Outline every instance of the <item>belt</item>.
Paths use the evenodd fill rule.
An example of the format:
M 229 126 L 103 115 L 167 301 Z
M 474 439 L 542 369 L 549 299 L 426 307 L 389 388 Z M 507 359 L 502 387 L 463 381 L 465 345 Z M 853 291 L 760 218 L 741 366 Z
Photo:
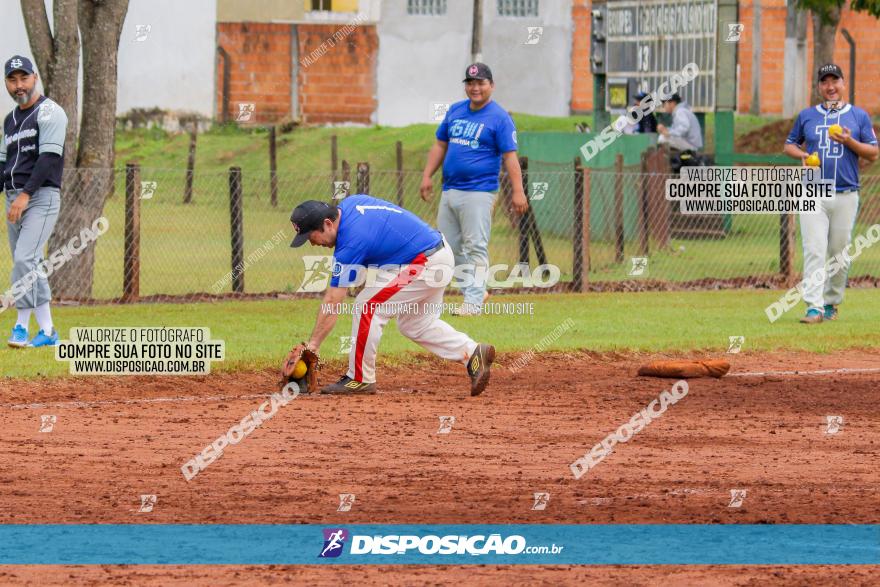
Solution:
M 445 242 L 442 237 L 438 244 L 422 252 L 426 256 L 424 257 L 428 257 L 444 248 Z

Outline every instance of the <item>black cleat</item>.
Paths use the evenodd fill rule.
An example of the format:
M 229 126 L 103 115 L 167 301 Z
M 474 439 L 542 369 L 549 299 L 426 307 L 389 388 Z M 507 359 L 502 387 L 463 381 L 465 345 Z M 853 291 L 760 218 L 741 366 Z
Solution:
M 490 376 L 490 369 L 495 357 L 495 347 L 489 344 L 480 343 L 468 361 L 467 366 L 468 374 L 471 381 L 471 396 L 477 396 L 481 394 L 487 386 Z
M 376 387 L 375 383 L 367 383 L 359 382 L 345 375 L 338 382 L 325 386 L 320 390 L 320 394 L 354 395 L 369 394 L 376 394 Z

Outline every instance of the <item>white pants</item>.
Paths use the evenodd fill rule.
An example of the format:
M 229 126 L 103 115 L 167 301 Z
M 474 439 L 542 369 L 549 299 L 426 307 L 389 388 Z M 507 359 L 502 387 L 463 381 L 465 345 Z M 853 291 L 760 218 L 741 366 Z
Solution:
M 478 343 L 440 319 L 445 285 L 440 285 L 434 269 L 439 266 L 448 266 L 450 276 L 454 267 L 454 256 L 449 244 L 444 241 L 444 247 L 427 258 L 420 254 L 410 265 L 404 266 L 400 272 L 380 272 L 376 286 L 364 288 L 357 297 L 352 326 L 352 346 L 349 356 L 349 369 L 346 376 L 361 382 L 375 383 L 375 360 L 384 327 L 392 317 L 397 317 L 400 333 L 442 358 L 465 363 L 476 349 Z
M 804 258 L 803 276 L 803 298 L 808 308 L 823 309 L 824 305 L 837 305 L 842 302 L 846 285 L 850 261 L 848 256 L 842 254 L 843 261 L 841 269 L 834 274 L 825 276 L 824 280 L 816 280 L 813 275 L 823 275 L 818 271 L 824 269 L 827 260 L 840 254 L 850 242 L 859 204 L 859 192 L 837 193 L 833 200 L 820 200 L 818 206 L 820 211 L 816 214 L 800 214 L 800 220 Z

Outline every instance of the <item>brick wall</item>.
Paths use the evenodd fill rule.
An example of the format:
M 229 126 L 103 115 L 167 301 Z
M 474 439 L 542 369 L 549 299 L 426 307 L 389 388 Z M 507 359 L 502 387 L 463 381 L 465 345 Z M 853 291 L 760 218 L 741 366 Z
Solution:
M 303 122 L 317 124 L 326 123 L 352 122 L 370 124 L 377 108 L 376 93 L 376 59 L 378 51 L 378 39 L 375 26 L 359 26 L 338 41 L 334 34 L 345 30 L 337 25 L 304 25 L 298 25 L 299 45 L 299 104 Z
M 589 59 L 590 51 L 591 17 L 590 0 L 572 0 L 572 17 L 573 21 L 572 34 L 572 50 L 571 54 L 572 82 L 571 109 L 573 113 L 591 111 L 593 107 L 593 80 L 590 70 L 590 63 Z
M 378 40 L 374 26 L 359 26 L 345 36 L 343 25 L 244 23 L 217 23 L 217 42 L 230 56 L 229 102 L 230 120 L 236 120 L 240 103 L 255 103 L 255 111 L 248 123 L 264 124 L 299 117 L 302 122 L 314 124 L 347 122 L 370 123 L 376 108 L 375 62 L 378 48 Z M 217 119 L 222 119 L 223 66 L 218 56 L 215 87 Z M 297 82 L 298 112 L 293 112 L 292 89 L 295 64 L 299 71 Z M 293 63 L 292 42 L 295 31 L 298 35 L 298 64 Z
M 877 72 L 880 68 L 880 36 L 876 35 L 880 27 L 880 20 L 866 14 L 854 12 L 847 8 L 843 10 L 835 41 L 834 61 L 843 69 L 845 76 L 849 77 L 849 46 L 840 31 L 846 28 L 855 40 L 857 51 L 856 104 L 872 114 L 880 114 L 880 96 L 875 91 L 878 79 Z M 784 0 L 761 0 L 761 21 L 762 31 L 760 112 L 781 115 L 784 72 L 784 50 L 786 9 Z M 745 39 L 739 46 L 740 80 L 738 91 L 738 111 L 747 113 L 751 107 L 752 89 L 752 51 L 751 42 Z M 807 78 L 810 84 L 815 84 L 816 66 L 813 62 L 813 41 L 812 18 L 807 23 L 807 59 L 809 74 Z M 740 19 L 748 32 L 753 27 L 754 19 L 753 2 L 742 2 L 740 6 Z
M 853 12 L 847 8 L 843 10 L 835 45 L 834 58 L 848 76 L 849 70 L 849 47 L 839 30 L 846 28 L 854 38 L 857 48 L 856 104 L 872 114 L 880 114 L 880 93 L 875 92 L 880 68 L 880 20 L 865 14 Z M 784 77 L 785 0 L 762 0 L 762 30 L 760 111 L 765 114 L 781 115 Z M 574 24 L 572 38 L 572 112 L 592 110 L 592 76 L 589 69 L 590 0 L 573 0 L 572 15 Z M 747 33 L 754 27 L 753 3 L 749 1 L 739 3 L 739 19 L 745 26 L 746 34 L 738 48 L 738 61 L 740 68 L 738 91 L 738 112 L 749 112 L 752 93 L 751 81 L 752 57 L 751 36 Z M 812 22 L 807 23 L 807 54 L 810 83 L 815 83 L 815 67 L 813 60 Z
M 293 66 L 291 55 L 291 24 L 250 23 L 217 23 L 217 43 L 229 54 L 230 60 L 229 100 L 230 120 L 235 120 L 238 113 L 238 103 L 255 103 L 255 110 L 250 122 L 259 124 L 273 122 L 291 115 L 291 90 Z M 217 62 L 215 90 L 217 119 L 222 119 L 223 62 L 218 56 Z

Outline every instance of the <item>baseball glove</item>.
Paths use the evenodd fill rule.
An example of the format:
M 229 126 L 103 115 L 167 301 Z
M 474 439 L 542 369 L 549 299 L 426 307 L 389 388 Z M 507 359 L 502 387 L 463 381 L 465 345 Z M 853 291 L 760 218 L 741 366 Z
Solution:
M 296 382 L 299 387 L 301 393 L 315 393 L 317 390 L 317 372 L 319 365 L 319 358 L 317 354 L 307 348 L 306 343 L 300 343 L 291 349 L 284 361 L 282 365 L 281 376 L 279 383 L 279 389 L 282 389 L 291 382 Z M 297 365 L 301 360 L 304 364 L 306 369 L 304 373 L 297 373 Z
M 727 374 L 731 365 L 725 360 L 671 360 L 669 361 L 655 361 L 641 367 L 637 374 L 641 376 L 647 376 L 673 378 L 695 378 L 709 376 L 720 378 Z

